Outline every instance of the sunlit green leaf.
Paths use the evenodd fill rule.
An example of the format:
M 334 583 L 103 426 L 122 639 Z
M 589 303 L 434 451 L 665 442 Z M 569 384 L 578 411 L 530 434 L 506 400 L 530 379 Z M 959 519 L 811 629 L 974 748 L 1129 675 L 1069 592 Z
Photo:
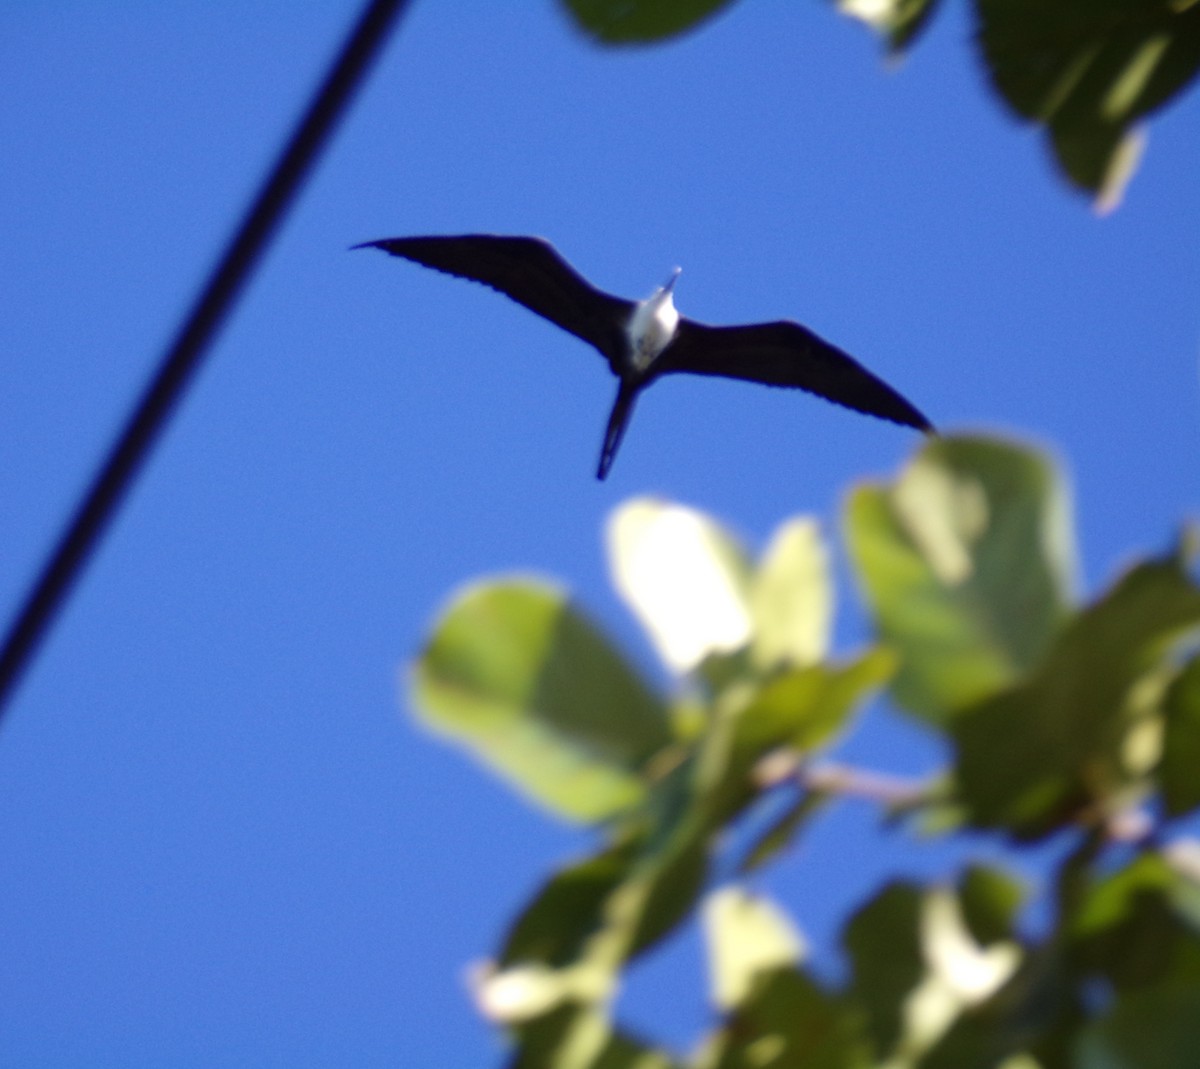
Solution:
M 705 820 L 715 827 L 729 821 L 755 801 L 764 787 L 755 774 L 761 761 L 776 750 L 808 750 L 825 743 L 844 726 L 852 710 L 889 677 L 895 661 L 888 651 L 874 648 L 858 660 L 845 665 L 819 665 L 787 671 L 764 683 L 747 683 L 742 706 L 735 715 L 718 718 L 710 732 L 704 761 L 698 764 L 694 787 L 705 813 Z
M 1141 564 L 1123 577 L 1104 598 L 1078 615 L 1029 679 L 983 702 L 949 724 L 956 747 L 959 793 L 976 825 L 1006 828 L 1020 836 L 1038 836 L 1054 829 L 1085 805 L 1103 804 L 1110 795 L 1146 769 L 1147 759 L 1138 755 L 1131 743 L 1138 728 L 1155 729 L 1154 707 L 1160 683 L 1165 683 L 1162 658 L 1175 640 L 1200 625 L 1200 593 L 1177 558 Z
M 1108 186 L 1109 198 L 1120 192 L 1112 187 L 1122 164 L 1119 159 L 1131 125 L 1181 91 L 1200 69 L 1200 7 L 1186 0 L 977 0 L 980 45 L 995 87 L 1018 113 L 1048 126 L 1061 164 L 1075 183 L 1096 193 Z
M 712 893 L 705 904 L 704 919 L 714 1003 L 722 1010 L 732 1009 L 746 1000 L 760 975 L 779 968 L 799 964 L 804 954 L 804 946 L 798 932 L 780 909 L 764 897 L 751 894 L 739 887 L 729 886 Z
M 937 6 L 938 0 L 837 0 L 837 6 L 844 13 L 863 21 L 886 40 L 890 52 L 895 53 L 901 52 L 912 43 L 924 27 Z
M 777 746 L 786 746 L 800 750 L 809 750 L 827 743 L 845 724 L 848 717 L 869 694 L 886 683 L 895 669 L 896 659 L 890 651 L 876 646 L 856 660 L 845 664 L 821 664 L 784 672 L 761 686 L 742 712 L 738 729 L 738 745 L 756 748 L 761 752 Z
M 1035 665 L 1065 621 L 1075 572 L 1074 544 L 1067 497 L 1049 461 L 1032 450 L 992 439 L 941 438 L 927 444 L 892 485 L 863 485 L 852 494 L 847 512 L 847 540 L 882 638 L 901 655 L 901 665 L 892 687 L 895 700 L 917 716 L 938 722 L 1011 683 Z
M 663 660 L 677 672 L 691 671 L 710 653 L 725 653 L 743 648 L 753 634 L 749 603 L 750 564 L 742 550 L 724 530 L 704 514 L 684 506 L 651 498 L 636 498 L 625 503 L 612 513 L 608 527 L 608 547 L 612 574 L 617 589 L 648 632 Z
M 1200 806 L 1200 657 L 1193 657 L 1169 689 L 1164 702 L 1166 716 L 1162 763 L 1159 772 L 1166 807 L 1169 815 L 1178 816 Z
M 641 44 L 669 38 L 694 29 L 734 0 L 598 0 L 563 0 L 564 6 L 580 29 L 599 43 L 611 45 Z
M 768 668 L 780 664 L 808 665 L 824 659 L 828 651 L 833 608 L 833 593 L 826 550 L 815 521 L 798 518 L 783 525 L 775 533 L 763 556 L 752 583 L 750 602 L 754 624 L 753 659 L 760 667 Z
M 473 585 L 458 596 L 439 621 L 429 643 L 415 665 L 412 681 L 413 704 L 431 728 L 456 738 L 529 795 L 565 817 L 598 821 L 630 806 L 645 796 L 640 773 L 647 759 L 671 740 L 664 707 L 600 633 L 572 607 L 563 591 L 539 581 L 506 581 Z

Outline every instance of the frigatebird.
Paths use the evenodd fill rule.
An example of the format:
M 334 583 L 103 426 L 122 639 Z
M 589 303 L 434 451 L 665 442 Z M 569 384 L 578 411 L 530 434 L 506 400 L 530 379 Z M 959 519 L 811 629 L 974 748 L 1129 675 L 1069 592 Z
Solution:
M 373 247 L 436 270 L 488 285 L 593 346 L 605 357 L 620 386 L 606 429 L 596 477 L 603 481 L 611 468 L 639 393 L 661 375 L 678 372 L 730 377 L 779 386 L 797 387 L 846 407 L 929 433 L 934 429 L 928 419 L 904 397 L 849 356 L 798 323 L 787 320 L 737 326 L 714 327 L 680 316 L 673 304 L 673 289 L 681 270 L 677 267 L 669 280 L 641 302 L 622 299 L 596 288 L 577 273 L 547 240 L 534 237 L 491 235 L 465 235 L 390 238 L 362 243 L 353 248 Z

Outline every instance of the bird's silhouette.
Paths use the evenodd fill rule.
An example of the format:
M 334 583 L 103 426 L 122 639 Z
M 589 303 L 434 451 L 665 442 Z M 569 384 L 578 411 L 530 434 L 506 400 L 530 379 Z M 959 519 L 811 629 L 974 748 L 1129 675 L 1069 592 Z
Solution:
M 679 315 L 674 306 L 672 292 L 680 270 L 645 300 L 638 302 L 616 297 L 589 284 L 545 239 L 518 236 L 465 235 L 388 238 L 364 243 L 353 248 L 372 247 L 446 273 L 482 283 L 502 293 L 597 348 L 619 380 L 618 392 L 606 429 L 596 477 L 603 480 L 611 468 L 639 393 L 660 376 L 677 372 L 730 377 L 779 386 L 799 388 L 856 411 L 928 432 L 934 429 L 928 419 L 904 397 L 849 356 L 798 323 L 786 320 L 736 326 L 709 326 Z

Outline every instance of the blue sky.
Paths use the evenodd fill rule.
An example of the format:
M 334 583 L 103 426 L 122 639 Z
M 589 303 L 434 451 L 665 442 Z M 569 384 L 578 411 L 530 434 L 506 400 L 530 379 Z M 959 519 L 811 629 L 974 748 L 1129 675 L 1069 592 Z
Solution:
M 615 382 L 591 349 L 488 291 L 347 245 L 392 235 L 481 231 L 544 234 L 599 286 L 640 298 L 682 265 L 676 300 L 683 313 L 713 323 L 796 317 L 859 357 L 947 429 L 994 429 L 1044 442 L 1066 461 L 1076 493 L 1085 586 L 1093 590 L 1136 554 L 1162 547 L 1196 507 L 1200 268 L 1200 101 L 1194 93 L 1152 123 L 1148 153 L 1120 211 L 1101 221 L 1057 180 L 1037 135 L 998 110 L 976 65 L 965 11 L 953 4 L 899 70 L 887 69 L 869 35 L 822 4 L 751 0 L 671 46 L 610 54 L 589 47 L 549 3 L 415 5 L 217 344 L 211 360 L 22 688 L 0 738 L 0 1064 L 28 1066 L 493 1065 L 502 1049 L 471 1009 L 461 978 L 551 868 L 587 846 L 587 834 L 556 824 L 410 722 L 396 684 L 438 608 L 460 582 L 493 572 L 531 571 L 559 577 L 661 686 L 671 686 L 607 582 L 600 528 L 613 505 L 637 493 L 664 494 L 720 516 L 755 548 L 785 516 L 812 512 L 833 532 L 847 486 L 894 470 L 916 443 L 912 434 L 797 394 L 719 380 L 664 380 L 644 397 L 608 483 L 591 476 Z M 0 459 L 0 606 L 14 606 L 358 8 L 350 3 L 27 3 L 0 6 Z M 945 876 L 963 854 L 878 834 L 871 811 L 849 804 L 832 815 L 767 881 L 793 908 L 823 968 L 837 969 L 833 935 L 843 911 L 887 875 Z M 682 1045 L 705 1020 L 700 987 L 689 1002 L 673 992 L 700 964 L 698 940 L 686 935 L 635 975 L 623 1007 L 635 1024 Z M 880 706 L 847 751 L 872 767 L 912 774 L 936 765 L 937 750 Z M 838 638 L 846 650 L 866 639 L 863 614 L 842 565 Z

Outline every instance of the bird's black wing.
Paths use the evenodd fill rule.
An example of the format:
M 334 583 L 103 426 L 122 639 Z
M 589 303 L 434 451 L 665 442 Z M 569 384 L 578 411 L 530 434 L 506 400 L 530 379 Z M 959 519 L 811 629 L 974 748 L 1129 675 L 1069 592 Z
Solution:
M 466 235 L 392 238 L 363 243 L 354 248 L 373 247 L 434 269 L 488 285 L 599 349 L 610 361 L 621 358 L 624 325 L 636 305 L 595 288 L 576 272 L 547 241 L 538 238 L 491 235 Z
M 797 387 L 854 410 L 925 431 L 933 431 L 930 421 L 908 400 L 845 353 L 796 322 L 782 321 L 743 326 L 713 327 L 682 318 L 675 339 L 654 365 L 656 373 L 683 372 L 731 377 L 780 386 Z

